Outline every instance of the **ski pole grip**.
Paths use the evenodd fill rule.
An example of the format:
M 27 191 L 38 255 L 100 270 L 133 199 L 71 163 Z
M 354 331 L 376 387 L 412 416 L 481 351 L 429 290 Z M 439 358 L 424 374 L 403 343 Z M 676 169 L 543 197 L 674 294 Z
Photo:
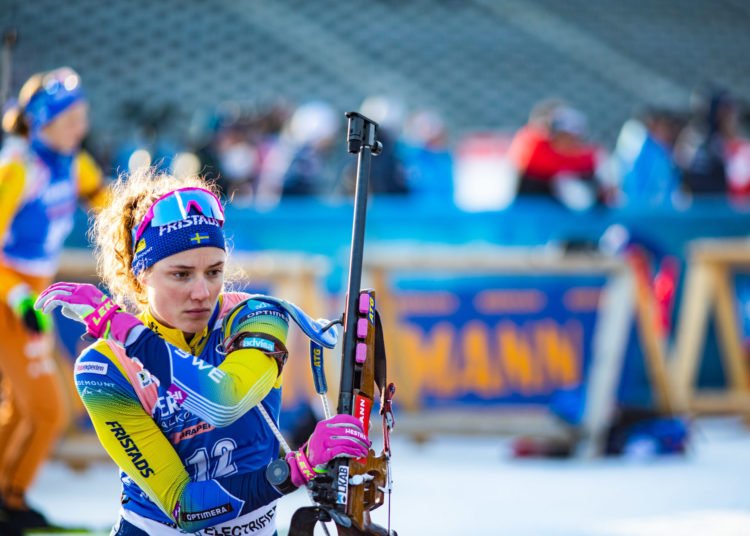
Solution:
M 328 389 L 325 375 L 323 347 L 317 343 L 311 340 L 310 345 L 310 350 L 311 368 L 316 392 L 320 395 L 326 394 Z

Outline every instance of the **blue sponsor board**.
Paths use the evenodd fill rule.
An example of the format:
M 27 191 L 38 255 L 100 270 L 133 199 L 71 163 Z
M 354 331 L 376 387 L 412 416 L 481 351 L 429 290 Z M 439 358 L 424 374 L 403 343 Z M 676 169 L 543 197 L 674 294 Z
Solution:
M 591 343 L 595 327 L 600 293 L 605 281 L 605 277 L 500 277 L 424 279 L 400 279 L 396 281 L 399 314 L 398 344 L 392 346 L 403 355 L 391 356 L 391 370 L 405 378 L 412 392 L 405 395 L 416 398 L 423 407 L 439 407 L 458 404 L 548 404 L 559 391 L 575 389 L 585 381 L 592 357 Z

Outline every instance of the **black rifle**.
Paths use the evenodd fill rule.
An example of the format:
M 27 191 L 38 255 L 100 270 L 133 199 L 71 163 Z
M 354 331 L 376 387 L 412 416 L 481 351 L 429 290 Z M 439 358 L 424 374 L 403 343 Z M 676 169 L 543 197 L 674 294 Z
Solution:
M 372 156 L 380 153 L 382 145 L 377 139 L 377 123 L 355 112 L 347 112 L 348 126 L 347 147 L 349 152 L 358 155 L 351 250 L 346 303 L 343 319 L 344 328 L 340 387 L 337 413 L 355 415 L 363 424 L 365 431 L 369 432 L 370 414 L 377 387 L 380 397 L 383 420 L 384 448 L 379 456 L 371 448 L 366 459 L 356 460 L 335 459 L 330 463 L 326 474 L 315 478 L 308 485 L 318 506 L 297 509 L 292 519 L 289 536 L 313 535 L 316 522 L 334 521 L 339 535 L 351 536 L 396 534 L 371 522 L 370 511 L 382 505 L 391 485 L 389 470 L 390 449 L 389 434 L 393 426 L 391 402 L 395 389 L 394 384 L 386 384 L 386 357 L 380 318 L 375 306 L 375 291 L 361 289 L 366 214 L 371 162 Z

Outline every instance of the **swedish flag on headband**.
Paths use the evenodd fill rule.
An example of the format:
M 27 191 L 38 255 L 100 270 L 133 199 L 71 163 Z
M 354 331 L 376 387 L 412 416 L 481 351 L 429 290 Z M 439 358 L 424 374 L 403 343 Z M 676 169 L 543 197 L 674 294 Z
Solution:
M 223 229 L 215 219 L 198 216 L 189 216 L 187 219 L 161 226 L 150 227 L 144 232 L 141 238 L 136 244 L 132 266 L 133 272 L 137 275 L 157 262 L 165 258 L 185 250 L 201 247 L 215 247 L 226 250 Z

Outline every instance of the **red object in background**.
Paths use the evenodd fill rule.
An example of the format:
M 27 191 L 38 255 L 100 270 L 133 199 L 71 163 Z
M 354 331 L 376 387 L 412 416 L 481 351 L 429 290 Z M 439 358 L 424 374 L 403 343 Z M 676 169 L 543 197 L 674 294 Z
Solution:
M 662 260 L 659 270 L 653 280 L 653 290 L 658 309 L 658 315 L 663 333 L 668 334 L 672 325 L 673 308 L 679 272 L 679 263 L 677 259 L 673 257 L 667 257 Z
M 654 299 L 656 328 L 660 336 L 667 336 L 672 326 L 672 315 L 677 283 L 679 272 L 679 261 L 673 257 L 663 257 L 656 274 L 652 276 L 649 256 L 641 247 L 631 246 L 628 251 L 628 258 L 640 283 L 644 288 L 649 289 Z
M 513 439 L 511 446 L 511 455 L 515 458 L 570 458 L 574 453 L 574 442 L 563 438 L 548 438 L 523 436 Z
M 544 129 L 531 125 L 526 125 L 519 130 L 514 137 L 508 152 L 508 157 L 523 176 L 531 177 L 536 180 L 548 182 L 556 175 L 562 172 L 573 173 L 583 177 L 592 175 L 596 169 L 597 159 L 597 149 L 593 146 L 582 144 L 574 150 L 564 153 L 555 148 Z
M 727 180 L 730 197 L 733 201 L 746 202 L 750 199 L 750 141 L 738 138 L 727 141 L 725 147 Z

